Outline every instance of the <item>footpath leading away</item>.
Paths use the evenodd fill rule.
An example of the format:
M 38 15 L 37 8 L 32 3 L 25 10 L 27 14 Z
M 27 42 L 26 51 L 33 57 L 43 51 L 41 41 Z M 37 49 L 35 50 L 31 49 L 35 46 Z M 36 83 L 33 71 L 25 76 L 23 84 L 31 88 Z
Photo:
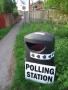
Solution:
M 13 50 L 16 38 L 16 36 L 18 33 L 23 22 L 21 21 L 15 25 L 11 30 L 0 42 L 0 90 L 5 90 L 6 87 L 11 84 L 12 74 L 13 64 L 14 66 L 13 61 Z

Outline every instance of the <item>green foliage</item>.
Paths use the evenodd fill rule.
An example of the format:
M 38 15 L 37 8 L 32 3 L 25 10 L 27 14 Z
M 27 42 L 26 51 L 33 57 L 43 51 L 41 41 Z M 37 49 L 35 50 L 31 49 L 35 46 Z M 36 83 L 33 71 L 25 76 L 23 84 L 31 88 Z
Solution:
M 6 13 L 13 13 L 15 10 L 17 13 L 17 9 L 15 0 L 0 0 L 0 13 L 4 12 L 3 13 L 5 12 Z
M 6 28 L 0 29 L 0 39 L 1 39 L 10 31 L 10 27 Z
M 0 4 L 0 14 L 2 11 L 2 6 Z
M 3 4 L 4 0 L 0 0 L 0 13 L 4 12 L 3 11 Z
M 7 13 L 13 13 L 13 11 L 16 6 L 15 0 L 11 1 L 13 0 L 4 0 L 3 7 L 4 5 L 4 12 Z
M 47 0 L 47 3 L 46 0 L 43 2 L 45 3 L 45 7 L 51 8 L 55 8 L 63 11 L 68 13 L 68 0 Z
M 15 10 L 17 13 L 17 9 L 15 0 L 0 0 L 0 13 L 5 13 L 3 12 L 8 13 L 13 13 Z
M 15 46 L 14 50 L 16 58 L 16 66 L 14 79 L 13 84 L 11 88 L 11 90 L 63 90 L 63 88 L 68 87 L 68 54 L 67 56 L 68 52 L 68 41 L 67 43 L 68 39 L 68 25 L 60 25 L 58 26 L 49 22 L 45 22 L 43 23 L 33 23 L 27 24 L 23 26 L 22 27 L 20 32 L 18 36 L 17 37 Z M 53 84 L 45 85 L 47 84 L 41 84 L 27 80 L 25 80 L 25 74 L 24 76 L 25 70 L 24 72 L 25 68 L 25 49 L 24 40 L 24 36 L 32 32 L 36 32 L 34 31 L 40 31 L 49 32 L 55 35 L 56 40 L 55 49 L 56 54 L 55 55 L 56 72 L 56 76 L 55 81 Z
M 14 19 L 15 18 L 19 17 L 18 16 L 18 12 L 13 12 Z

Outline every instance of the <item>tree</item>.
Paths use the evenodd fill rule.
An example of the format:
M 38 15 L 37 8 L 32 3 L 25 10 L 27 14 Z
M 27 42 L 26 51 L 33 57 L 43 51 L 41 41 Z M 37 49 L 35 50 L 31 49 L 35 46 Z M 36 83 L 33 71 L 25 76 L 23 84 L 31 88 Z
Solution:
M 63 12 L 68 12 L 68 0 L 46 0 L 48 1 L 44 0 L 45 6 L 45 7 L 50 8 L 55 8 L 61 10 L 65 11 Z
M 4 0 L 3 7 L 4 5 L 4 12 L 7 13 L 13 13 L 13 11 L 16 6 L 15 0 L 11 1 L 13 0 Z
M 0 3 L 0 13 L 4 12 L 3 11 L 3 1 L 5 0 L 1 0 Z

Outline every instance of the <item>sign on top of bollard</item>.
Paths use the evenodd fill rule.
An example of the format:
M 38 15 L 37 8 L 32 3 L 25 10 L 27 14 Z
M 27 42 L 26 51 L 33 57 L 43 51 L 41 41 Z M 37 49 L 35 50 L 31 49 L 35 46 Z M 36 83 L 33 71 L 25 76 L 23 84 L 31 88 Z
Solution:
M 55 68 L 54 61 L 54 55 L 55 53 L 54 48 L 55 44 L 55 40 L 54 36 L 49 33 L 45 32 L 33 32 L 35 33 L 31 33 L 25 36 L 24 40 L 25 40 L 26 51 L 26 55 L 25 68 L 25 78 L 28 79 L 41 83 L 50 83 L 54 82 L 55 70 L 56 66 Z

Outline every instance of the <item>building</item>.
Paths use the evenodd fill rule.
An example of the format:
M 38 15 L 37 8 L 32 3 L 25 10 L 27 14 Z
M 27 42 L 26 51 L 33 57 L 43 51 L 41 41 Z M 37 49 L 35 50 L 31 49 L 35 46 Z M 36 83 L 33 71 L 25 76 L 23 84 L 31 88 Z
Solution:
M 43 1 L 38 1 L 29 5 L 31 6 L 29 7 L 30 9 L 30 11 L 37 10 L 43 10 L 44 8 Z

